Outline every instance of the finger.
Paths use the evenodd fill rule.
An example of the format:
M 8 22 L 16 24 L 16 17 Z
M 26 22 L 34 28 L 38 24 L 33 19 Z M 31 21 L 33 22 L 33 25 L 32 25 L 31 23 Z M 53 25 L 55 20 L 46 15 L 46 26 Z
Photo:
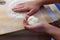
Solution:
M 39 26 L 41 24 L 38 24 L 38 23 L 32 26 L 25 20 L 24 19 L 24 23 L 23 23 L 25 27 L 30 29 L 31 27 L 31 29 Z
M 17 4 L 17 6 L 26 4 L 24 3 L 19 3 L 21 4 Z
M 26 28 L 29 28 L 30 26 L 27 20 L 28 20 L 29 16 L 27 16 L 25 20 L 24 19 L 23 23 Z
M 16 7 L 15 5 L 13 9 L 21 8 L 24 7 L 24 3 L 20 3 L 22 4 L 17 4 Z
M 30 31 L 33 32 L 33 31 L 30 27 L 32 26 L 28 25 L 25 25 L 25 29 Z
M 28 15 L 26 15 L 25 20 L 24 18 L 23 24 L 25 24 L 29 25 L 28 21 L 27 21 L 30 16 Z
M 35 14 L 38 10 L 40 8 L 34 8 L 28 12 L 27 15 L 31 16 L 31 15 Z
M 24 21 L 24 24 L 25 28 L 30 29 L 31 26 L 29 25 L 27 21 Z
M 28 11 L 28 8 L 25 7 L 21 8 L 13 9 L 14 12 L 23 12 Z
M 25 19 L 23 23 L 25 25 L 29 25 L 27 21 Z

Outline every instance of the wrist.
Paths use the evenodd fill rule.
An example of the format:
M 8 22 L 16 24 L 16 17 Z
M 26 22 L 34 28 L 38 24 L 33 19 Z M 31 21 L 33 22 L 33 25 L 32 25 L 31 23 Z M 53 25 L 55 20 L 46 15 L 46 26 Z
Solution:
M 35 1 L 37 4 L 44 5 L 44 0 L 32 0 Z
M 45 0 L 33 0 L 40 4 L 45 5 L 45 4 L 49 4 L 49 1 Z
M 46 30 L 46 33 L 50 34 L 52 36 L 57 40 L 60 40 L 60 28 L 58 28 L 54 26 L 48 24 L 49 26 L 48 30 Z M 45 26 L 46 26 L 46 25 L 45 24 Z
M 48 33 L 52 35 L 58 35 L 56 34 L 60 35 L 60 28 L 59 28 L 55 26 L 53 26 L 47 23 L 44 23 L 43 25 L 46 30 L 46 33 Z
M 60 1 L 58 0 L 33 0 L 43 5 L 51 4 L 56 3 L 60 3 Z

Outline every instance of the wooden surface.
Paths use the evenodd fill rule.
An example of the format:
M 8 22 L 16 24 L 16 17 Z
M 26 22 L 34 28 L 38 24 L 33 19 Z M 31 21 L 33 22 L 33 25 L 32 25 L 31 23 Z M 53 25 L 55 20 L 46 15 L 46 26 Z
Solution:
M 4 5 L 0 5 L 0 34 L 4 34 L 16 31 L 24 29 L 23 21 L 22 17 L 20 20 L 20 18 L 16 18 L 9 16 L 7 12 L 8 6 L 11 2 L 13 0 L 5 0 L 6 2 L 6 4 Z M 51 22 L 52 20 L 47 11 L 44 7 L 42 10 L 41 8 L 39 12 L 37 12 L 37 14 L 33 15 L 38 18 L 39 18 L 40 21 L 44 21 Z M 60 18 L 60 14 L 56 14 L 58 13 L 56 8 L 54 6 L 50 6 L 50 9 L 54 12 L 57 17 L 58 20 Z M 54 10 L 53 11 L 53 9 L 54 9 Z
M 15 18 L 8 16 L 7 9 L 8 11 L 8 7 L 9 3 L 13 0 L 6 0 L 6 4 L 4 5 L 0 5 L 0 34 L 3 34 L 15 31 L 19 30 L 24 29 L 23 24 L 23 19 L 21 18 L 22 19 L 16 18 Z

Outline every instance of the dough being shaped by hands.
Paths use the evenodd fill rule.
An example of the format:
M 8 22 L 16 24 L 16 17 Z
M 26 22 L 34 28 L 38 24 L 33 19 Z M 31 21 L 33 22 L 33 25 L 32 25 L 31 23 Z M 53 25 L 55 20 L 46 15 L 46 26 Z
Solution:
M 32 16 L 28 18 L 28 22 L 30 25 L 34 25 L 34 24 L 39 22 L 39 19 L 36 17 Z

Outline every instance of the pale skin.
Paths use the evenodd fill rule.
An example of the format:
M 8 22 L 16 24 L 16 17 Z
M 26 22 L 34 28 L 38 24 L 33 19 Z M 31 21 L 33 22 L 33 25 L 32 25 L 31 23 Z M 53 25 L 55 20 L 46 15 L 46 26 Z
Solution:
M 56 3 L 60 3 L 60 0 L 33 0 L 35 1 L 31 1 L 20 4 L 16 5 L 12 10 L 16 12 L 26 11 L 30 11 L 26 14 L 28 15 L 30 15 L 25 17 L 27 18 L 26 19 L 30 16 L 32 15 L 36 12 L 44 5 Z M 54 26 L 49 24 L 50 23 L 44 22 L 35 23 L 37 24 L 33 26 L 29 25 L 27 25 L 27 21 L 25 19 L 24 23 L 25 27 L 29 29 L 30 30 L 35 31 L 33 32 L 43 32 L 44 34 L 44 32 L 49 34 L 53 36 L 55 40 L 60 40 L 60 28 Z M 39 28 L 42 28 L 43 31 L 40 31 L 41 29 Z M 39 30 L 39 31 L 38 31 L 38 30 Z

